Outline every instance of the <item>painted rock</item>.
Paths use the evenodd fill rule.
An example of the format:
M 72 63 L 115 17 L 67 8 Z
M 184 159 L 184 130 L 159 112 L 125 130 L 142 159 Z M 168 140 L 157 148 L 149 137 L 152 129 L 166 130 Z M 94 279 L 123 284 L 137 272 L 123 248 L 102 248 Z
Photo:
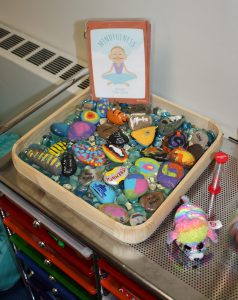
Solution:
M 167 135 L 171 134 L 181 126 L 185 121 L 185 120 L 184 116 L 183 116 L 177 115 L 179 116 L 169 116 L 162 119 L 160 121 L 158 125 L 158 132 L 162 135 Z
M 86 167 L 80 174 L 78 177 L 78 180 L 80 184 L 84 186 L 88 186 L 92 181 L 99 180 L 99 181 L 102 180 L 102 172 L 100 170 L 96 168 Z
M 208 136 L 205 130 L 198 130 L 194 131 L 192 135 L 191 142 L 193 144 L 197 144 L 201 145 L 204 149 L 207 147 L 209 140 Z
M 121 163 L 126 162 L 128 158 L 128 154 L 126 152 L 123 148 L 119 148 L 118 146 L 109 144 L 108 145 L 104 144 L 102 147 L 103 150 L 105 154 L 111 161 Z
M 195 157 L 195 159 L 197 162 L 199 158 L 204 154 L 205 150 L 200 144 L 194 144 L 190 146 L 186 149 Z
M 127 117 L 121 110 L 115 109 L 109 109 L 107 113 L 107 117 L 109 121 L 113 123 L 113 124 L 122 125 L 126 122 L 127 122 Z
M 128 173 L 128 171 L 126 167 L 122 166 L 118 166 L 109 171 L 104 174 L 104 181 L 108 184 L 113 185 L 117 185 L 127 177 Z
M 66 153 L 65 152 L 61 161 L 62 169 L 62 174 L 65 176 L 69 176 L 73 175 L 76 171 L 77 169 L 77 165 L 75 160 L 72 154 L 71 154 L 67 152 Z
M 127 143 L 129 142 L 129 138 L 124 133 L 123 134 L 121 130 L 118 130 L 118 131 L 110 135 L 108 139 L 109 143 L 113 144 L 114 145 L 122 146 Z
M 68 132 L 68 136 L 69 140 L 73 141 L 77 141 L 81 140 L 86 139 L 92 135 L 95 131 L 96 130 L 96 126 L 94 124 L 82 121 L 77 121 L 70 125 Z
M 54 134 L 60 137 L 67 137 L 69 127 L 66 123 L 60 122 L 56 123 L 53 123 L 50 127 L 50 131 Z
M 104 123 L 106 124 L 99 125 L 97 128 L 97 132 L 99 136 L 105 139 L 108 139 L 111 135 L 119 130 L 119 129 L 116 125 L 108 123 Z
M 138 169 L 139 173 L 143 174 L 146 178 L 154 176 L 156 176 L 158 172 L 160 165 L 156 160 L 149 158 L 143 157 L 136 160 L 135 165 Z
M 129 215 L 126 209 L 122 207 L 119 205 L 113 203 L 109 203 L 107 204 L 103 204 L 98 207 L 99 210 L 107 215 L 116 221 L 124 224 L 128 222 L 129 220 Z
M 139 225 L 144 223 L 147 219 L 145 215 L 145 214 L 138 212 L 136 212 L 130 215 L 130 225 L 133 226 Z
M 152 117 L 143 113 L 137 113 L 135 114 L 131 114 L 129 120 L 129 126 L 131 130 L 136 130 L 141 129 L 146 127 L 150 127 L 152 123 Z
M 91 123 L 96 125 L 99 121 L 100 119 L 99 115 L 96 112 L 88 110 L 87 111 L 83 111 L 81 114 L 81 120 L 87 122 Z
M 153 141 L 155 136 L 156 130 L 157 127 L 153 126 L 149 126 L 151 127 L 148 127 L 137 130 L 131 132 L 131 135 L 140 145 L 148 147 Z
M 178 148 L 173 150 L 168 153 L 168 160 L 175 162 L 183 166 L 183 167 L 188 168 L 192 167 L 195 163 L 195 157 L 189 152 L 185 150 L 181 149 Z
M 141 153 L 143 156 L 151 158 L 161 162 L 163 161 L 167 161 L 168 160 L 167 157 L 167 153 L 161 149 L 158 148 L 153 146 L 151 146 L 149 147 L 142 150 L 141 149 Z
M 50 153 L 52 155 L 57 156 L 61 156 L 67 149 L 67 143 L 63 141 L 60 141 L 54 144 L 48 149 L 48 153 Z
M 124 112 L 128 114 L 141 113 L 149 114 L 151 113 L 151 109 L 150 105 L 138 104 L 134 105 L 127 105 L 127 107 L 123 107 L 123 111 L 126 111 Z M 123 105 L 125 104 L 121 104 L 121 106 Z
M 131 174 L 129 175 L 128 175 L 124 182 L 124 192 L 127 199 L 131 200 L 139 198 L 141 196 L 146 193 L 149 187 L 148 183 L 144 176 L 141 174 Z
M 188 145 L 188 140 L 187 135 L 181 132 L 182 131 L 178 131 L 170 135 L 164 137 L 162 143 L 162 148 L 165 152 L 169 152 L 174 149 L 180 147 L 181 147 L 184 149 L 186 149 Z
M 107 112 L 109 108 L 109 100 L 106 98 L 100 98 L 98 101 L 96 109 L 96 111 L 100 117 L 105 118 L 107 116 Z
M 76 156 L 78 160 L 88 165 L 95 166 L 100 166 L 104 164 L 105 164 L 106 160 L 105 156 L 102 150 L 97 146 L 95 146 L 95 147 L 83 144 L 76 144 L 72 146 L 72 149 Z
M 184 174 L 184 170 L 182 166 L 176 163 L 172 162 L 164 162 L 160 167 L 158 172 L 157 179 L 158 183 L 159 183 L 166 188 L 168 188 L 170 189 L 175 187 L 180 181 L 183 178 Z
M 164 202 L 165 198 L 162 192 L 160 191 L 154 191 L 156 192 L 151 192 L 144 195 L 140 198 L 140 203 L 143 208 L 147 211 L 149 212 L 153 212 Z
M 61 163 L 58 157 L 52 155 L 39 150 L 31 150 L 27 151 L 27 156 L 29 160 L 51 174 L 56 175 L 56 176 L 61 175 L 62 171 L 62 168 Z
M 89 185 L 90 189 L 94 195 L 99 201 L 101 203 L 112 203 L 115 201 L 116 197 L 115 191 L 109 186 L 104 183 L 105 182 L 99 181 L 94 181 Z

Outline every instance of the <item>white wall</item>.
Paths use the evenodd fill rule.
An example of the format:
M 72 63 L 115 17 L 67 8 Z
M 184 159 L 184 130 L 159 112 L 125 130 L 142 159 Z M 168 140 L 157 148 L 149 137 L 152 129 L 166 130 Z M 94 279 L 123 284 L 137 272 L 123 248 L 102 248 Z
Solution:
M 210 117 L 220 124 L 226 135 L 231 135 L 237 139 L 238 135 L 238 0 L 119 0 L 40 0 L 0 0 L 0 20 L 5 23 L 38 39 L 71 54 L 86 57 L 86 49 L 82 37 L 84 20 L 88 18 L 147 18 L 152 22 L 151 90 L 155 93 Z

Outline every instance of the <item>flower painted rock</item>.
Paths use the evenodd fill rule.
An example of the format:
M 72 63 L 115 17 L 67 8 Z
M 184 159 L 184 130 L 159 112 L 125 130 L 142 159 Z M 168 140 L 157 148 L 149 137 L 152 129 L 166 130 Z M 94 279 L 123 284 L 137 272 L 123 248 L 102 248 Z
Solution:
M 109 108 L 109 100 L 106 98 L 100 98 L 98 101 L 96 109 L 97 114 L 102 118 L 105 118 L 107 116 L 107 112 Z
M 131 200 L 139 198 L 141 196 L 146 193 L 149 187 L 148 183 L 144 176 L 141 174 L 131 174 L 129 175 L 128 175 L 124 182 L 124 192 L 127 199 Z
M 95 166 L 100 166 L 104 164 L 105 164 L 106 160 L 104 153 L 99 147 L 95 146 L 95 147 L 83 144 L 76 144 L 72 146 L 72 149 L 76 156 L 78 160 L 88 165 Z
M 182 166 L 176 163 L 172 162 L 164 162 L 160 167 L 158 172 L 157 179 L 158 183 L 159 183 L 166 188 L 168 188 L 170 189 L 175 187 L 180 181 L 183 178 L 184 174 L 184 170 Z
M 118 166 L 120 167 L 116 167 L 109 171 L 104 174 L 104 181 L 108 184 L 113 185 L 117 185 L 127 177 L 128 173 L 128 172 L 127 168 L 123 166 Z
M 136 160 L 135 165 L 138 169 L 139 173 L 143 174 L 146 178 L 153 176 L 156 176 L 158 172 L 160 165 L 160 163 L 155 160 L 150 158 L 143 157 Z
M 77 141 L 81 140 L 86 139 L 92 135 L 95 131 L 96 130 L 96 126 L 94 124 L 87 122 L 82 121 L 78 121 L 73 123 L 69 126 L 68 135 L 68 139 L 72 141 Z
M 54 134 L 60 137 L 67 137 L 69 126 L 70 125 L 66 125 L 68 124 L 61 122 L 57 122 L 59 123 L 53 123 L 50 127 L 50 131 Z
M 90 189 L 99 202 L 104 204 L 105 203 L 112 203 L 115 201 L 116 197 L 115 191 L 109 186 L 104 183 L 105 182 L 99 181 L 94 181 L 89 185 Z

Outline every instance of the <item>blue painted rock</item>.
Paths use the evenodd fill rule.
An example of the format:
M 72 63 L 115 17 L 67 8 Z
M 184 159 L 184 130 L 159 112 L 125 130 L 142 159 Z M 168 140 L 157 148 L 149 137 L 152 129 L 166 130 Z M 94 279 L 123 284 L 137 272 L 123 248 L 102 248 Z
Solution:
M 127 168 L 123 166 L 118 166 L 120 167 L 116 167 L 109 171 L 104 174 L 104 181 L 108 184 L 113 185 L 117 185 L 127 177 L 128 173 L 128 172 Z
M 57 122 L 59 123 L 53 123 L 50 127 L 50 131 L 54 134 L 60 137 L 67 137 L 69 128 L 69 124 L 68 126 L 67 124 L 62 122 Z
M 104 183 L 105 182 L 99 181 L 94 181 L 89 185 L 90 189 L 95 196 L 99 201 L 101 203 L 112 203 L 115 201 L 116 197 L 115 191 L 109 186 Z
M 188 145 L 188 139 L 187 135 L 178 130 L 178 131 L 170 135 L 165 136 L 163 139 L 162 143 L 162 147 L 165 152 L 169 152 L 174 149 L 180 147 L 181 147 L 184 149 L 186 149 Z
M 120 130 L 117 131 L 110 135 L 108 139 L 109 143 L 115 145 L 119 146 L 123 146 L 125 144 L 129 142 L 129 138 Z
M 149 187 L 148 183 L 144 176 L 141 174 L 131 174 L 129 175 L 128 175 L 124 182 L 124 192 L 127 199 L 131 200 L 139 198 L 141 196 L 146 193 Z
M 138 169 L 139 173 L 143 174 L 146 178 L 153 176 L 156 176 L 158 172 L 160 165 L 160 163 L 153 159 L 145 157 L 143 157 L 136 160 L 135 165 Z
M 76 171 L 77 169 L 77 165 L 75 160 L 72 154 L 71 154 L 67 152 L 63 155 L 61 162 L 62 168 L 62 174 L 65 176 L 69 176 L 73 175 Z
M 72 147 L 73 152 L 74 152 L 78 160 L 88 165 L 95 166 L 100 166 L 106 163 L 106 158 L 103 151 L 97 146 L 93 146 L 82 144 L 74 144 Z
M 184 170 L 182 166 L 176 163 L 172 162 L 164 162 L 160 167 L 158 172 L 157 179 L 158 183 L 159 183 L 166 188 L 168 188 L 170 189 L 175 187 L 180 181 L 183 178 L 184 174 Z
M 96 111 L 100 117 L 105 118 L 107 116 L 107 112 L 109 108 L 109 100 L 106 98 L 100 98 L 97 104 Z
M 78 121 L 76 122 L 75 122 L 69 126 L 68 135 L 69 140 L 73 141 L 77 141 L 81 140 L 86 139 L 95 133 L 96 127 L 94 124 L 82 121 Z

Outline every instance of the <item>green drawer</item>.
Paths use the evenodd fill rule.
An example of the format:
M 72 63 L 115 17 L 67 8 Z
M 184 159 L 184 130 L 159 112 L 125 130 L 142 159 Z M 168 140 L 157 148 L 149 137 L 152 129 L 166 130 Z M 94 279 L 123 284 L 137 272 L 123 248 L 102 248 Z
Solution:
M 52 264 L 47 266 L 44 262 L 45 258 L 38 252 L 17 235 L 13 234 L 10 238 L 13 243 L 27 255 L 43 269 L 45 270 L 51 275 L 58 281 L 62 284 L 70 291 L 76 295 L 79 299 L 84 300 L 91 300 L 96 299 L 96 295 L 94 296 L 93 296 L 89 294 L 75 282 L 58 268 L 54 265 Z

